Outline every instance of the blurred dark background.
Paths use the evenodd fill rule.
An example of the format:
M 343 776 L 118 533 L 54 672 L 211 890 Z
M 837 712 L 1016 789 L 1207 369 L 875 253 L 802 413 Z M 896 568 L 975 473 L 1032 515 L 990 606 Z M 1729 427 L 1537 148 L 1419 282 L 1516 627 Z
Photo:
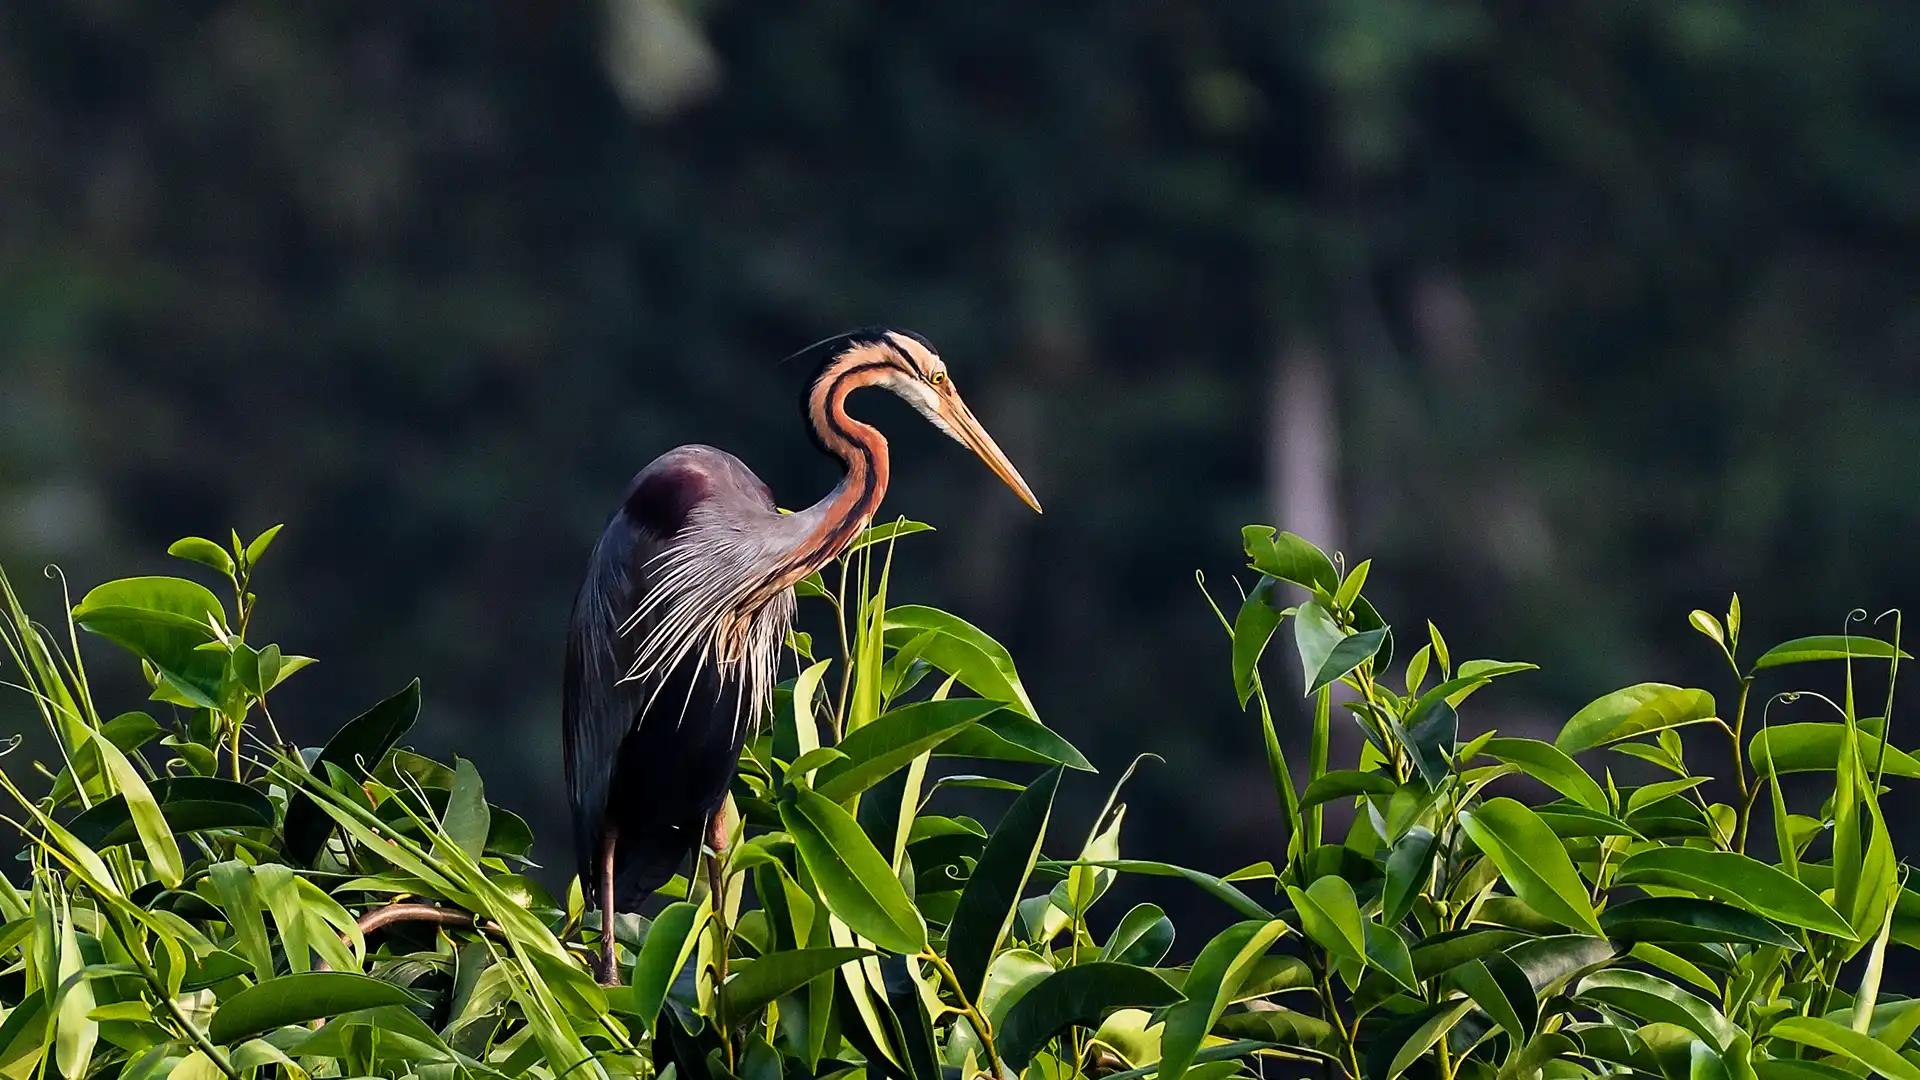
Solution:
M 44 613 L 59 597 L 33 570 L 58 560 L 80 589 L 111 575 L 193 571 L 159 554 L 174 536 L 290 522 L 261 581 L 267 635 L 323 661 L 283 690 L 280 719 L 312 739 L 420 673 L 430 702 L 416 742 L 478 759 L 497 798 L 535 820 L 556 868 L 564 824 L 555 720 L 563 624 L 585 554 L 631 473 L 673 444 L 711 441 L 746 458 L 789 506 L 810 502 L 834 477 L 801 434 L 789 351 L 832 331 L 883 321 L 927 333 L 1049 508 L 1032 518 L 975 462 L 889 399 L 859 402 L 895 439 L 894 510 L 941 526 L 907 546 L 895 595 L 948 606 L 1008 641 L 1045 716 L 1113 775 L 1143 749 L 1168 759 L 1135 783 L 1127 850 L 1222 869 L 1279 854 L 1254 728 L 1232 705 L 1224 639 L 1193 585 L 1196 568 L 1227 594 L 1243 522 L 1270 521 L 1375 564 L 1369 592 L 1404 631 L 1438 620 L 1459 656 L 1531 659 L 1545 669 L 1480 695 L 1464 722 L 1550 732 L 1585 700 L 1646 678 L 1727 689 L 1724 667 L 1685 616 L 1743 592 L 1749 651 L 1920 595 L 1913 544 L 1920 507 L 1920 21 L 1909 3 L 1793 0 L 963 4 L 678 2 L 316 4 L 17 0 L 0 6 L 0 555 Z M 1298 678 L 1285 643 L 1269 668 L 1291 709 Z M 1080 782 L 1068 832 L 1100 804 L 1100 782 Z M 1303 749 L 1304 712 L 1284 717 Z

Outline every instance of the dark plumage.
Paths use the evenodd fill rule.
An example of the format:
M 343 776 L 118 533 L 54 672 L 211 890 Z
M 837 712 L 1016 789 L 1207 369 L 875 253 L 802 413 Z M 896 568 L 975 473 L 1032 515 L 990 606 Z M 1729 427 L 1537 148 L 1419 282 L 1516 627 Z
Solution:
M 685 446 L 666 453 L 637 474 L 592 553 L 570 624 L 563 694 L 564 744 L 579 872 L 590 896 L 600 887 L 593 866 L 605 822 L 618 827 L 614 872 L 616 909 L 630 910 L 667 880 L 697 846 L 707 820 L 724 799 L 739 754 L 743 729 L 732 721 L 739 711 L 739 686 L 710 665 L 680 665 L 661 686 L 622 681 L 651 622 L 623 635 L 618 628 L 646 594 L 654 562 L 686 526 L 693 509 L 720 494 L 776 516 L 772 494 L 738 458 L 708 446 Z M 639 723 L 648 698 L 657 693 L 655 707 L 685 714 L 657 724 Z
M 616 911 L 630 910 L 663 883 L 708 834 L 708 824 L 724 801 L 744 739 L 770 701 L 780 649 L 793 619 L 795 583 L 838 557 L 871 520 L 888 488 L 889 463 L 885 438 L 844 411 L 848 394 L 867 385 L 889 388 L 980 456 L 1037 511 L 1033 495 L 954 390 L 944 364 L 922 338 L 903 331 L 869 330 L 841 336 L 809 348 L 823 359 L 803 401 L 810 435 L 846 468 L 841 482 L 819 503 L 791 515 L 779 514 L 769 489 L 739 460 L 710 446 L 684 446 L 661 456 L 636 476 L 592 553 L 570 622 L 564 683 L 562 733 L 578 865 L 584 889 L 609 926 Z M 615 977 L 613 939 L 603 932 L 598 977 Z

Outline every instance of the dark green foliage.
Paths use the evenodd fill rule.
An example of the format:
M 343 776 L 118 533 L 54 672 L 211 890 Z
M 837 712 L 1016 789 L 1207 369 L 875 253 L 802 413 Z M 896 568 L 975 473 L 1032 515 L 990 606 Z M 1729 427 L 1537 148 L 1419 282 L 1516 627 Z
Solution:
M 63 752 L 43 797 L 26 793 L 24 770 L 2 771 L 34 873 L 0 885 L 0 1077 L 478 1076 L 783 1078 L 1110 1077 L 1214 1080 L 1286 1070 L 1379 1080 L 1405 1075 L 1502 1080 L 1637 1074 L 1715 1078 L 1875 1075 L 1920 1080 L 1920 1001 L 1886 992 L 1888 955 L 1920 946 L 1920 897 L 1906 890 L 1880 805 L 1881 784 L 1906 779 L 1890 680 L 1878 718 L 1855 715 L 1860 684 L 1907 658 L 1894 638 L 1803 639 L 1741 666 L 1738 611 L 1690 619 L 1723 652 L 1738 683 L 1729 721 L 1706 690 L 1639 682 L 1580 709 L 1552 743 L 1482 730 L 1469 698 L 1531 664 L 1456 659 L 1435 627 L 1388 686 L 1391 629 L 1363 594 L 1369 575 L 1285 533 L 1247 532 L 1263 617 L 1220 620 L 1234 638 L 1228 683 L 1255 705 L 1289 830 L 1258 862 L 1227 875 L 1125 855 L 1118 786 L 1076 852 L 1048 830 L 1082 755 L 1042 723 L 1008 654 L 979 629 L 934 609 L 887 604 L 895 528 L 839 566 L 850 587 L 812 594 L 847 626 L 847 657 L 821 658 L 796 637 L 803 669 L 744 758 L 734 799 L 743 827 L 723 866 L 727 903 L 717 906 L 703 874 L 669 883 L 652 913 L 603 929 L 583 911 L 577 888 L 557 901 L 525 875 L 532 837 L 462 758 L 445 765 L 400 748 L 421 710 L 417 682 L 347 723 L 320 749 L 295 752 L 272 733 L 270 698 L 293 658 L 247 642 L 251 566 L 265 546 L 182 541 L 174 551 L 229 577 L 241 614 L 181 579 L 129 579 L 89 592 L 73 619 L 142 659 L 156 712 L 101 717 L 78 659 L 6 595 L 8 656 Z M 1296 793 L 1258 662 L 1291 615 L 1303 685 L 1317 702 L 1308 768 Z M 1136 874 L 1180 879 L 1242 917 L 1169 967 L 1175 924 L 1156 904 L 1100 907 Z M 1750 724 L 1757 678 L 1811 660 L 1842 662 L 1846 694 L 1822 702 L 1824 719 Z M 1691 773 L 1687 739 L 1755 750 L 1730 782 Z M 586 965 L 604 931 L 615 934 L 622 986 L 595 986 Z M 1323 756 L 1337 715 L 1363 729 L 1360 754 L 1337 767 Z M 1780 774 L 1827 777 L 1820 799 L 1787 798 Z M 1776 847 L 1752 827 L 1766 800 Z M 1279 607 L 1279 589 L 1304 590 L 1298 606 Z

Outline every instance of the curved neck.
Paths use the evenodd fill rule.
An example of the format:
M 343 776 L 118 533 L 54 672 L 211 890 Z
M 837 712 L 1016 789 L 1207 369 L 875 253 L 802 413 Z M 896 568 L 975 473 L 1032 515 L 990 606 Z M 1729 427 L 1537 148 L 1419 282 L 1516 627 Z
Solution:
M 854 350 L 833 361 L 815 382 L 807 398 L 807 420 L 818 443 L 845 466 L 846 473 L 832 491 L 810 507 L 792 515 L 800 537 L 779 578 L 778 589 L 786 589 L 841 555 L 869 524 L 885 496 L 890 478 L 888 443 L 878 430 L 847 415 L 846 398 L 856 389 L 883 383 L 899 372 L 892 360 L 863 350 Z

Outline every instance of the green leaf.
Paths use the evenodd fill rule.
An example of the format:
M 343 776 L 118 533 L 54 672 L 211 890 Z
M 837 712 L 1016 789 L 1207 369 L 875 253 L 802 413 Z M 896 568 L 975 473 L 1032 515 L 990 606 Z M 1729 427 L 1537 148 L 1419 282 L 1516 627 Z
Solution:
M 264 794 L 250 785 L 215 777 L 177 776 L 154 780 L 147 788 L 165 814 L 164 825 L 174 833 L 189 833 L 215 829 L 268 827 L 273 823 L 273 805 Z M 125 798 L 117 796 L 100 802 L 74 818 L 68 825 L 72 834 L 90 847 L 98 848 L 133 842 L 139 835 Z
M 1276 589 L 1276 579 L 1265 578 L 1248 594 L 1235 618 L 1232 630 L 1233 678 L 1237 699 L 1241 707 L 1245 708 L 1253 693 L 1258 663 L 1284 615 Z
M 1142 903 L 1129 910 L 1108 938 L 1100 953 L 1100 960 L 1152 967 L 1164 960 L 1175 939 L 1175 926 L 1158 905 Z
M 1897 651 L 1891 643 L 1876 638 L 1838 635 L 1819 635 L 1795 639 L 1770 648 L 1755 661 L 1751 670 L 1755 672 L 1785 665 L 1828 660 L 1863 659 L 1893 659 L 1897 653 L 1900 660 L 1909 660 L 1913 657 L 1903 651 Z
M 1704 690 L 1688 689 L 1661 683 L 1642 683 L 1607 694 L 1584 707 L 1565 725 L 1555 744 L 1563 753 L 1572 754 L 1641 734 L 1710 720 L 1716 715 L 1713 696 Z
M 1426 880 L 1438 845 L 1436 835 L 1424 825 L 1414 825 L 1395 843 L 1387 859 L 1382 901 L 1382 918 L 1388 925 L 1396 925 L 1406 917 Z
M 780 807 L 780 817 L 827 905 L 850 929 L 885 949 L 902 954 L 917 954 L 927 947 L 926 925 L 885 858 L 878 852 L 851 814 L 829 799 L 809 790 L 797 789 Z
M 1399 789 L 1399 785 L 1388 775 L 1378 772 L 1363 772 L 1355 770 L 1333 770 L 1313 780 L 1301 794 L 1299 803 L 1302 810 L 1338 799 L 1369 795 L 1390 795 Z
M 1693 628 L 1723 647 L 1726 643 L 1726 637 L 1719 619 L 1707 611 L 1696 609 L 1689 613 L 1689 621 Z
M 814 790 L 831 800 L 844 803 L 989 714 L 1004 709 L 1000 703 L 978 699 L 952 699 L 920 702 L 897 709 L 850 733 L 835 748 L 844 758 L 820 768 L 814 780 Z
M 851 554 L 869 546 L 890 543 L 902 537 L 935 531 L 933 525 L 904 518 L 871 527 L 863 531 L 846 550 L 843 555 Z
M 1349 572 L 1334 595 L 1333 604 L 1336 609 L 1344 610 L 1351 607 L 1360 594 L 1370 573 L 1371 559 L 1367 559 L 1354 566 Z
M 1501 798 L 1488 801 L 1474 810 L 1461 812 L 1459 822 L 1478 847 L 1492 860 L 1517 896 L 1540 914 L 1568 926 L 1597 935 L 1601 932 L 1586 891 L 1561 842 L 1531 809 L 1511 799 Z
M 1777 772 L 1783 774 L 1815 771 L 1830 772 L 1835 770 L 1846 735 L 1846 724 L 1835 723 L 1799 723 L 1771 725 L 1755 735 L 1750 744 L 1749 758 L 1756 773 L 1763 778 Z M 1880 739 L 1861 730 L 1856 735 L 1860 756 L 1870 766 L 1884 759 L 1886 775 L 1920 779 L 1920 760 L 1894 747 L 1884 746 Z
M 1367 921 L 1363 926 L 1366 942 L 1366 959 L 1371 966 L 1387 975 L 1410 993 L 1418 993 L 1420 989 L 1407 944 L 1400 934 L 1391 928 Z
M 1161 1045 L 1160 1080 L 1178 1080 L 1192 1064 L 1201 1044 L 1234 996 L 1254 964 L 1286 930 L 1284 922 L 1251 920 L 1230 926 L 1207 944 L 1196 958 L 1181 988 L 1186 1000 L 1167 1011 Z
M 256 567 L 266 552 L 283 528 L 283 524 L 275 524 L 264 531 L 253 539 L 245 548 L 245 558 L 249 567 Z
M 217 632 L 212 625 L 173 612 L 131 607 L 99 606 L 74 610 L 74 624 L 120 645 L 149 664 L 166 680 L 166 684 L 185 704 L 208 709 L 219 709 L 229 664 L 224 650 L 214 651 L 200 648 L 217 640 Z
M 1809 888 L 1777 868 L 1733 852 L 1671 847 L 1647 849 L 1629 857 L 1617 868 L 1615 884 L 1647 884 L 1682 889 L 1723 901 L 1778 921 L 1852 940 L 1855 932 L 1837 912 Z
M 1356 668 L 1379 651 L 1387 632 L 1384 627 L 1347 636 L 1327 610 L 1316 601 L 1307 601 L 1298 608 L 1295 618 L 1296 646 L 1300 657 L 1306 685 L 1306 694 L 1311 695 Z
M 1486 742 L 1482 752 L 1496 759 L 1516 766 L 1529 776 L 1591 810 L 1606 814 L 1610 810 L 1605 792 L 1595 780 L 1565 752 L 1552 744 L 1529 738 L 1497 737 Z
M 1267 575 L 1330 596 L 1338 589 L 1339 579 L 1331 560 L 1315 545 L 1294 533 L 1278 531 L 1268 526 L 1248 526 L 1243 531 L 1244 548 L 1254 568 Z
M 1008 651 L 984 632 L 961 618 L 931 607 L 905 605 L 885 611 L 885 630 L 887 642 L 896 646 L 919 638 L 929 629 L 938 633 L 923 645 L 921 655 L 928 663 L 954 677 L 981 697 L 1007 705 L 1029 719 L 1038 718 Z
M 169 555 L 209 567 L 224 575 L 231 575 L 235 565 L 232 556 L 219 544 L 201 537 L 191 536 L 176 541 L 166 549 Z
M 947 957 L 963 990 L 970 996 L 978 994 L 992 957 L 1007 933 L 1045 837 L 1053 802 L 1062 773 L 1057 766 L 1035 781 L 1011 806 L 985 847 L 961 895 L 949 924 Z
M 1494 1023 L 1509 1033 L 1515 1046 L 1524 1045 L 1532 1036 L 1539 1019 L 1539 1004 L 1527 975 L 1511 959 L 1496 953 L 1479 960 L 1471 961 L 1453 970 L 1452 979 Z
M 1648 897 L 1611 905 L 1598 919 L 1610 940 L 1633 942 L 1733 942 L 1773 946 L 1798 952 L 1796 941 L 1771 922 L 1742 909 L 1710 900 L 1687 897 Z
M 1300 919 L 1302 932 L 1336 956 L 1346 960 L 1363 962 L 1366 957 L 1365 919 L 1361 914 L 1351 885 L 1336 874 L 1315 879 L 1305 890 L 1291 885 L 1285 887 Z
M 1055 1035 L 1073 1025 L 1092 1025 L 1110 1011 L 1121 1008 L 1154 1008 L 1180 1001 L 1183 995 L 1159 976 L 1146 969 L 1118 963 L 1096 961 L 1061 970 L 1032 985 L 1009 1010 L 996 1035 L 996 1048 L 1003 1061 L 1017 1073 L 1025 1069 L 1035 1056 Z
M 101 732 L 84 725 L 74 725 L 86 733 L 99 757 L 140 842 L 156 877 L 168 887 L 179 886 L 184 876 L 185 870 L 180 849 L 154 794 L 123 752 Z
M 215 638 L 214 627 L 224 629 L 226 625 L 224 608 L 220 600 L 206 587 L 190 580 L 165 575 L 121 579 L 105 583 L 88 592 L 74 608 L 73 615 L 77 622 L 100 610 L 135 610 L 176 617 L 188 624 L 205 629 L 207 641 Z
M 1669 1023 L 1685 1028 L 1720 1051 L 1725 1051 L 1738 1030 L 1718 1009 L 1702 999 L 1663 979 L 1634 970 L 1616 969 L 1596 972 L 1583 979 L 1575 995 L 1579 999 L 1600 1002 L 1650 1023 Z
M 936 750 L 938 756 L 965 757 L 1049 766 L 1062 765 L 1078 771 L 1094 772 L 1093 766 L 1077 749 L 1057 734 L 1037 721 L 1007 708 L 990 713 L 973 724 L 961 728 L 945 740 Z
M 654 918 L 642 943 L 632 971 L 632 1000 L 634 1014 L 642 1019 L 644 1027 L 651 1029 L 665 999 L 668 989 L 695 949 L 699 927 L 703 921 L 703 908 L 683 901 L 670 904 Z
M 824 947 L 800 949 L 774 953 L 743 963 L 726 984 L 723 995 L 726 1003 L 726 1014 L 736 1022 L 747 1022 L 764 1007 L 781 996 L 799 989 L 816 978 L 829 973 L 850 962 L 872 954 L 869 950 L 857 948 Z
M 1395 733 L 1414 761 L 1421 776 L 1430 789 L 1437 789 L 1451 772 L 1453 755 L 1458 741 L 1459 720 L 1456 709 L 1443 699 L 1422 699 L 1408 712 L 1404 725 L 1395 725 Z
M 1183 878 L 1225 903 L 1246 918 L 1263 920 L 1272 918 L 1272 914 L 1236 887 L 1220 878 L 1203 872 L 1163 862 L 1143 860 L 1116 860 L 1092 864 L 1111 869 L 1154 876 Z M 1068 864 L 1051 864 L 1064 870 Z
M 1473 1006 L 1471 999 L 1433 1006 L 1393 1023 L 1370 1046 L 1367 1057 L 1367 1075 L 1378 1080 L 1394 1080 L 1424 1056 Z
M 455 757 L 455 777 L 442 823 L 447 837 L 471 858 L 477 860 L 484 854 L 490 830 L 490 814 L 480 775 L 469 760 Z
M 420 685 L 417 678 L 401 691 L 345 724 L 327 743 L 311 768 L 316 775 L 324 775 L 326 764 L 355 771 L 373 769 L 415 723 L 420 712 Z M 310 865 L 326 842 L 331 829 L 328 817 L 308 794 L 298 792 L 289 800 L 284 823 L 285 847 L 292 861 Z
M 208 1036 L 216 1043 L 231 1043 L 252 1034 L 355 1010 L 387 1005 L 418 1006 L 423 1004 L 416 996 L 401 987 L 357 973 L 341 971 L 313 972 L 283 975 L 241 990 L 221 1002 L 208 1029 Z

